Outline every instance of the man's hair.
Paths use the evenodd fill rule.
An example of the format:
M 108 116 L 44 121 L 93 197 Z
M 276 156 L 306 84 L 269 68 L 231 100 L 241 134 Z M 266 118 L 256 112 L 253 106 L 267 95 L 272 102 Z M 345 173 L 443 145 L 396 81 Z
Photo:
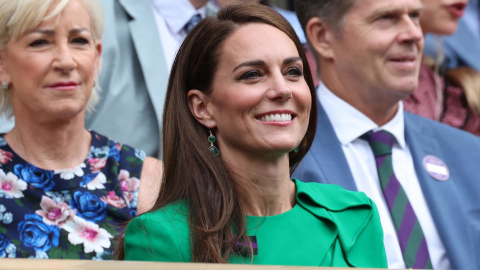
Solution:
M 316 50 L 314 50 L 306 32 L 306 26 L 309 20 L 314 17 L 318 17 L 326 23 L 334 28 L 335 33 L 338 38 L 342 36 L 345 15 L 356 2 L 358 0 L 295 0 L 295 10 L 298 18 L 306 37 L 317 66 L 317 72 L 320 72 L 320 68 L 319 56 Z
M 295 8 L 297 16 L 305 32 L 307 23 L 311 18 L 316 17 L 320 18 L 335 29 L 338 36 L 342 36 L 341 35 L 343 28 L 344 19 L 345 15 L 354 4 L 355 4 L 356 0 L 295 0 Z

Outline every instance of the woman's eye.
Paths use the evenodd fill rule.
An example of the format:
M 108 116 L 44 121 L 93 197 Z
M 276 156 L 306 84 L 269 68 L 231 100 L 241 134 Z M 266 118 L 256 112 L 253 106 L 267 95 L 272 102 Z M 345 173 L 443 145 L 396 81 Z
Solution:
M 48 41 L 46 40 L 40 39 L 42 40 L 36 40 L 29 44 L 31 45 L 28 46 L 33 47 L 38 47 L 43 46 L 48 44 Z
M 72 43 L 78 44 L 82 45 L 89 44 L 89 40 L 88 40 L 85 38 L 74 38 L 72 41 Z
M 258 78 L 262 76 L 261 75 L 258 71 L 253 70 L 255 71 L 250 71 L 246 73 L 240 77 L 240 80 L 253 80 Z
M 292 68 L 287 71 L 286 75 L 291 76 L 298 77 L 303 76 L 303 72 L 300 69 L 296 68 Z

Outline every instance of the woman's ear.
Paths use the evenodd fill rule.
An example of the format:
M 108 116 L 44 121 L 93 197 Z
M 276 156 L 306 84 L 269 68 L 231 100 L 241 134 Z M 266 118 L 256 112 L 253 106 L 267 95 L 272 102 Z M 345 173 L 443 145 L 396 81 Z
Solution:
M 317 17 L 313 17 L 307 22 L 306 29 L 306 34 L 313 50 L 317 51 L 316 52 L 321 58 L 332 59 L 334 58 L 334 54 L 332 46 L 332 39 L 335 34 L 328 26 L 324 21 Z M 321 59 L 317 59 L 317 63 L 318 61 Z
M 95 63 L 96 73 L 94 74 L 98 74 L 101 70 L 101 59 L 102 49 L 103 49 L 101 40 L 97 40 L 99 41 L 96 41 L 95 48 L 97 52 L 96 57 Z
M 189 108 L 192 114 L 196 119 L 199 122 L 207 128 L 212 129 L 216 127 L 216 121 L 214 117 L 210 111 L 208 106 L 210 101 L 209 97 L 199 90 L 194 89 L 189 91 L 187 95 L 188 99 Z
M 5 59 L 5 51 L 0 51 L 0 83 L 5 81 L 10 83 L 11 81 L 11 79 L 7 71 L 4 59 Z

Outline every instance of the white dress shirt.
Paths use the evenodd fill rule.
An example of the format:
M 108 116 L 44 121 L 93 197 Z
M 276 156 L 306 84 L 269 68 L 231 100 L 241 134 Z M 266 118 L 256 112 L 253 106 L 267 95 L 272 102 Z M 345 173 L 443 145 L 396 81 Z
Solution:
M 404 189 L 409 199 L 425 235 L 430 256 L 434 269 L 450 269 L 450 263 L 447 257 L 445 249 L 437 231 L 421 189 L 415 170 L 410 150 L 405 140 L 404 125 L 403 102 L 399 103 L 399 108 L 393 119 L 380 128 L 369 118 L 331 92 L 328 88 L 321 84 L 317 90 L 319 100 L 332 124 L 336 134 L 341 144 L 358 190 L 367 194 L 377 205 L 384 234 L 384 242 L 389 268 L 398 269 L 406 268 L 394 225 L 380 185 L 374 155 L 368 142 L 358 137 L 371 130 L 375 131 L 382 130 L 390 132 L 395 138 L 392 152 L 392 156 L 394 173 Z
M 198 9 L 198 10 L 191 4 L 189 0 L 151 0 L 157 27 L 161 40 L 166 62 L 170 71 L 179 48 L 183 41 L 187 33 L 183 30 L 185 26 L 194 15 L 199 14 L 203 20 L 206 16 L 206 5 Z

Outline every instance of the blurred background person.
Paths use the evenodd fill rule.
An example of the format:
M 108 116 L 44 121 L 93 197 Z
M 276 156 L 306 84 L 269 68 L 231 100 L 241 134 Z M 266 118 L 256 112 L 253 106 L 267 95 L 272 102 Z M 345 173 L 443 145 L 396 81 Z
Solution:
M 446 69 L 441 68 L 443 64 L 443 59 L 437 57 L 436 62 L 430 58 L 425 57 L 420 70 L 419 81 L 419 88 L 407 98 L 404 100 L 405 110 L 467 131 L 480 136 L 480 74 L 471 68 L 465 67 L 444 70 Z M 467 5 L 468 0 L 422 0 L 426 7 L 424 12 L 422 13 L 420 21 L 424 34 L 446 35 L 450 35 L 454 33 Z M 475 38 L 471 42 L 463 40 L 462 44 L 475 44 Z M 476 49 L 480 54 L 480 46 Z M 472 51 L 472 58 L 476 53 Z M 466 51 L 467 47 L 462 49 Z
M 125 235 L 125 246 L 119 241 L 117 255 L 128 260 L 183 262 L 329 266 L 387 267 L 382 238 L 382 231 L 375 206 L 364 193 L 346 191 L 337 186 L 306 183 L 291 179 L 291 174 L 309 148 L 315 135 L 316 111 L 315 90 L 304 51 L 293 29 L 285 19 L 271 8 L 260 5 L 233 5 L 219 11 L 217 18 L 207 18 L 192 30 L 181 47 L 172 70 L 165 107 L 163 137 L 165 168 L 164 179 L 158 201 L 150 211 L 129 223 Z
M 173 59 L 183 39 L 190 29 L 203 18 L 214 13 L 213 9 L 206 5 L 209 0 L 101 0 L 105 10 L 105 34 L 102 40 L 103 44 L 103 52 L 102 63 L 104 67 L 99 82 L 102 88 L 100 99 L 95 111 L 87 116 L 86 127 L 94 129 L 114 139 L 144 150 L 148 156 L 160 157 L 161 122 L 168 78 Z M 117 120 L 112 122 L 112 116 Z
M 151 175 L 161 173 L 161 166 L 155 159 L 146 157 L 143 151 L 110 140 L 94 131 L 87 131 L 84 126 L 85 112 L 93 110 L 98 98 L 96 78 L 100 70 L 100 59 L 102 50 L 103 12 L 100 2 L 96 0 L 50 0 L 38 1 L 0 0 L 0 114 L 15 115 L 15 127 L 5 135 L 0 135 L 0 238 L 2 242 L 0 253 L 9 258 L 68 259 L 111 259 L 113 247 L 112 242 L 117 233 L 118 226 L 134 217 L 137 211 L 142 212 L 151 207 L 154 200 L 149 193 L 153 188 L 158 194 L 158 178 Z M 113 114 L 109 120 L 113 122 L 120 120 Z
M 478 72 L 480 72 L 480 0 L 470 0 L 466 8 L 462 18 L 459 22 L 457 31 L 451 36 L 439 38 L 434 32 L 426 34 L 426 38 L 425 53 L 435 59 L 446 59 L 444 64 L 447 69 L 453 69 L 459 67 L 469 67 L 474 69 Z M 455 12 L 456 7 L 454 5 L 449 8 L 459 15 L 463 14 L 460 9 L 459 12 Z M 452 1 L 447 4 L 463 4 L 465 1 Z M 440 38 L 440 42 L 436 40 Z

